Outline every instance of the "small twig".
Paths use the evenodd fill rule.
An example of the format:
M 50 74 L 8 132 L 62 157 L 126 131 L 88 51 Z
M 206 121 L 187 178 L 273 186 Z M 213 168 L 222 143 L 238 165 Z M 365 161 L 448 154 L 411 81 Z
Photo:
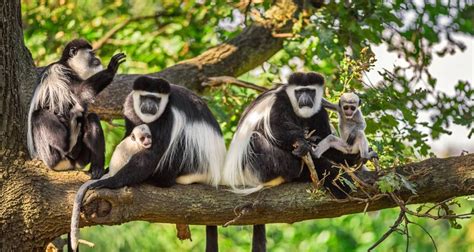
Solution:
M 320 182 L 317 175 L 314 163 L 310 154 L 311 153 L 307 153 L 306 155 L 302 157 L 302 158 L 304 162 L 308 168 L 309 169 L 312 182 L 315 189 L 319 189 L 321 186 Z
M 379 245 L 395 231 L 396 231 L 403 220 L 405 216 L 405 212 L 402 210 L 401 210 L 399 215 L 395 222 L 394 223 L 386 233 L 374 244 L 368 249 L 368 251 L 372 251 L 374 249 Z
M 456 197 L 451 197 L 435 204 L 427 210 L 426 209 L 425 214 L 427 214 L 435 208 L 445 203 L 454 199 Z
M 274 33 L 273 32 L 272 37 L 277 38 L 293 38 L 297 37 L 297 35 L 292 33 Z
M 257 203 L 258 202 L 255 202 L 251 203 L 247 203 L 243 205 L 238 206 L 234 208 L 234 213 L 236 216 L 235 218 L 227 222 L 222 226 L 225 227 L 226 227 L 236 222 L 243 216 L 247 214 L 252 211 Z
M 241 87 L 248 88 L 255 90 L 259 92 L 264 92 L 268 90 L 267 88 L 260 86 L 254 84 L 249 82 L 243 81 L 233 77 L 229 76 L 218 76 L 216 77 L 210 77 L 204 82 L 202 84 L 203 87 L 212 86 L 210 87 L 219 86 L 225 84 L 230 84 Z
M 79 238 L 78 243 L 83 244 L 91 248 L 94 248 L 95 246 L 95 244 L 89 241 L 81 239 L 80 240 Z
M 405 213 L 404 218 L 405 227 L 406 241 L 406 252 L 410 251 L 409 250 L 410 238 L 409 234 L 409 230 L 408 226 L 410 222 L 408 219 L 408 218 Z
M 410 224 L 413 224 L 417 226 L 423 230 L 430 238 L 434 247 L 436 252 L 438 251 L 436 243 L 434 239 L 430 233 L 422 226 L 419 224 L 418 223 L 409 221 Z

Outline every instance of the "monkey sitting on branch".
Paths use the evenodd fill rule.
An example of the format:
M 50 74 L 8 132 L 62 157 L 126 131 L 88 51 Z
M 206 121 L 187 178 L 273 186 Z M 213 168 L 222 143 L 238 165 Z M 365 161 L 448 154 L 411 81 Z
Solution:
M 340 138 L 334 135 L 329 135 L 322 140 L 312 151 L 314 157 L 319 158 L 330 148 L 336 149 L 346 154 L 356 154 L 360 153 L 361 158 L 364 160 L 370 160 L 377 159 L 378 157 L 377 153 L 370 149 L 368 143 L 365 133 L 366 124 L 360 108 L 361 100 L 355 93 L 345 93 L 341 95 L 338 104 L 334 104 L 324 99 L 322 100 L 322 104 L 324 107 L 338 112 L 339 122 L 339 128 Z
M 71 246 L 73 251 L 77 251 L 79 238 L 79 228 L 80 210 L 84 196 L 91 186 L 97 182 L 113 176 L 119 172 L 128 162 L 132 156 L 144 149 L 149 149 L 152 145 L 152 137 L 150 129 L 146 124 L 142 124 L 135 127 L 129 136 L 122 140 L 117 146 L 114 151 L 109 164 L 109 172 L 99 179 L 90 180 L 84 183 L 77 192 L 74 203 L 71 221 Z

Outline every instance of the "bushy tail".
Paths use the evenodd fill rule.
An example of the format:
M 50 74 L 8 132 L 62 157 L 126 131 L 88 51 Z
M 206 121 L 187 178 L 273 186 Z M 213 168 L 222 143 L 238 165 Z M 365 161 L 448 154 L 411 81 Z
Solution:
M 75 197 L 73 208 L 73 210 L 71 220 L 70 234 L 71 246 L 73 250 L 73 251 L 77 251 L 78 246 L 79 234 L 80 228 L 79 230 L 80 212 L 82 202 L 86 192 L 87 192 L 91 185 L 100 180 L 101 179 L 98 179 L 94 180 L 90 180 L 85 182 L 79 189 Z
M 229 190 L 230 191 L 236 194 L 239 194 L 245 196 L 245 195 L 249 195 L 253 193 L 257 192 L 265 188 L 266 187 L 262 184 L 259 185 L 255 187 L 239 188 L 235 187 Z

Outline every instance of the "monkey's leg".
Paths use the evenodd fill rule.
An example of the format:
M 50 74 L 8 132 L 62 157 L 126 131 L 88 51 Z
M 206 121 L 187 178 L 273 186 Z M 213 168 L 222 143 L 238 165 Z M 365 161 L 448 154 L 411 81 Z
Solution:
M 317 158 L 320 158 L 322 154 L 328 150 L 330 148 L 334 148 L 346 154 L 349 153 L 349 149 L 350 147 L 341 139 L 333 135 L 329 135 L 320 142 L 318 144 L 313 150 L 313 156 Z
M 41 110 L 34 113 L 32 122 L 33 126 L 33 134 L 35 142 L 35 147 L 39 158 L 49 167 L 56 171 L 72 170 L 73 166 L 65 156 L 68 152 L 70 148 L 68 131 L 66 127 L 59 119 L 56 115 L 49 111 L 45 110 Z
M 252 248 L 252 252 L 265 252 L 266 250 L 266 232 L 264 223 L 259 225 L 254 225 L 253 228 L 253 233 Z
M 196 183 L 204 183 L 204 184 L 208 181 L 208 177 L 207 174 L 203 174 L 193 173 L 195 174 L 190 174 L 182 175 L 176 178 L 176 183 L 186 185 Z
M 206 252 L 217 252 L 218 250 L 218 230 L 217 226 L 206 226 Z
M 87 114 L 84 130 L 83 142 L 90 151 L 90 160 L 91 166 L 90 170 L 92 175 L 92 179 L 97 179 L 101 177 L 104 173 L 105 153 L 105 144 L 104 135 L 100 124 L 100 120 L 98 116 L 93 113 Z
M 358 146 L 360 153 L 361 158 L 365 160 L 367 160 L 371 159 L 371 155 L 369 155 L 369 150 L 368 141 L 366 137 L 364 132 L 361 131 L 357 131 L 356 140 L 357 141 L 353 144 L 357 146 Z

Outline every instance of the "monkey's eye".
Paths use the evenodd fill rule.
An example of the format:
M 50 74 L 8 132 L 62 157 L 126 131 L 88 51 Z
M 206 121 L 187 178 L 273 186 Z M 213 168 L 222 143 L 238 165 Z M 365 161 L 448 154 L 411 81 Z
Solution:
M 143 137 L 140 137 L 140 141 L 143 142 L 144 142 L 145 138 L 146 137 L 141 136 Z
M 130 140 L 135 141 L 135 137 L 132 133 L 131 138 L 132 139 Z
M 355 111 L 356 109 L 356 107 L 354 106 L 345 105 L 344 107 L 343 105 L 343 109 L 346 110 L 350 110 Z

